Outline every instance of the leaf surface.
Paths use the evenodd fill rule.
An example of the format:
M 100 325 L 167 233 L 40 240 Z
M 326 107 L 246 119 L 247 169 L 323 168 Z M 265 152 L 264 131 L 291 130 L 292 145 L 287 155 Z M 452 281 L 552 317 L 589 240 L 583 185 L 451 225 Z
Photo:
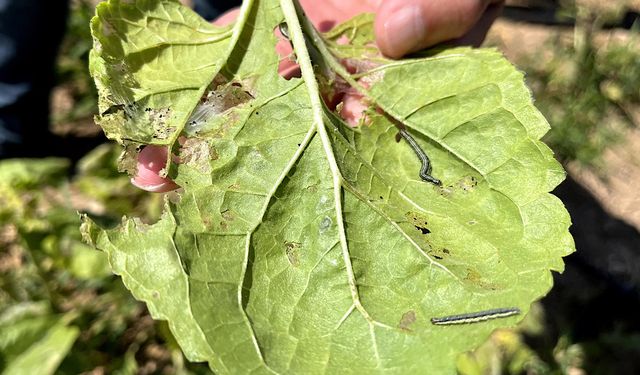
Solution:
M 54 374 L 60 363 L 68 353 L 79 334 L 78 328 L 74 326 L 68 326 L 67 317 L 42 316 L 30 317 L 27 311 L 18 311 L 12 316 L 6 310 L 0 318 L 0 329 L 2 333 L 0 341 L 0 354 L 3 360 L 2 374 Z M 15 309 L 21 309 L 18 304 Z
M 515 317 L 462 326 L 433 326 L 430 318 L 501 307 L 517 307 L 526 313 L 531 302 L 545 294 L 552 285 L 550 270 L 562 271 L 562 257 L 573 251 L 569 217 L 560 201 L 549 193 L 565 176 L 548 147 L 539 141 L 549 126 L 532 104 L 521 75 L 494 50 L 449 49 L 421 58 L 393 62 L 374 55 L 366 39 L 371 30 L 365 15 L 337 29 L 324 45 L 302 20 L 306 40 L 292 2 L 245 1 L 234 29 L 216 30 L 225 39 L 198 44 L 184 36 L 206 27 L 176 2 L 112 0 L 99 6 L 92 32 L 103 48 L 93 50 L 93 74 L 105 93 L 118 90 L 145 95 L 128 97 L 134 106 L 154 108 L 179 95 L 168 141 L 177 157 L 169 174 L 184 188 L 165 203 L 165 212 L 159 222 L 148 225 L 129 217 L 117 228 L 103 229 L 86 217 L 82 228 L 87 241 L 108 254 L 112 268 L 137 298 L 146 302 L 155 319 L 166 319 L 188 358 L 207 362 L 218 373 L 452 373 L 456 355 L 481 343 L 493 329 L 518 322 Z M 323 89 L 342 79 L 360 89 L 370 105 L 369 124 L 352 130 L 324 105 L 311 66 L 337 67 L 329 51 L 359 66 L 356 75 L 347 77 L 338 67 L 332 76 L 318 77 Z M 98 119 L 108 135 L 128 146 L 155 143 L 167 129 L 156 129 L 144 116 L 127 118 L 118 107 Z M 278 76 L 273 29 L 286 18 L 303 77 L 287 80 Z M 405 142 L 396 142 L 397 122 L 406 127 L 432 158 L 434 176 L 444 181 L 441 187 L 422 181 L 417 174 L 421 164 Z M 128 61 L 141 49 L 137 37 L 146 41 L 146 61 L 136 72 L 136 90 L 120 89 L 112 72 L 117 59 Z M 183 82 L 195 69 L 183 57 L 185 50 L 204 59 L 194 66 L 212 65 L 194 75 L 189 87 L 174 90 L 169 98 L 161 88 L 168 82 Z M 351 33 L 356 49 L 336 49 L 340 32 Z M 136 26 L 161 16 L 165 26 L 137 32 Z M 171 64 L 160 81 L 150 67 Z M 120 47 L 105 50 L 106 41 Z

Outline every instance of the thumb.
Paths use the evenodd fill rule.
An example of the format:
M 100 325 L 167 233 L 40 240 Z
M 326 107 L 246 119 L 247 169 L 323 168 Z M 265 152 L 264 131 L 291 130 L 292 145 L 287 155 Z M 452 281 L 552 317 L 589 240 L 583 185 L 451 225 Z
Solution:
M 387 56 L 394 58 L 398 58 L 408 53 L 414 52 L 441 42 L 462 37 L 479 21 L 489 4 L 503 2 L 500 0 L 388 0 L 382 2 L 377 11 L 375 23 L 376 41 L 381 51 Z

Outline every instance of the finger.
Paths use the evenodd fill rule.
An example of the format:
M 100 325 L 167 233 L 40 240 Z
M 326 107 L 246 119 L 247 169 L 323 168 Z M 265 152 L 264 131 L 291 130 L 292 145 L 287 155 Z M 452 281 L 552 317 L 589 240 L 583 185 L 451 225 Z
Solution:
M 152 192 L 166 192 L 177 189 L 179 186 L 168 178 L 160 176 L 160 171 L 166 166 L 167 156 L 167 147 L 161 146 L 155 146 L 149 145 L 139 152 L 137 160 L 137 171 L 136 176 L 131 179 L 131 183 L 135 186 L 144 190 Z
M 356 1 L 346 0 L 327 0 L 323 1 L 311 0 L 299 0 L 306 14 L 319 31 L 324 32 L 328 31 L 338 23 L 345 21 L 360 13 L 369 12 L 373 12 L 376 8 L 381 0 L 360 0 Z M 278 71 L 280 75 L 287 79 L 294 77 L 300 77 L 300 69 L 293 56 L 293 50 L 289 41 L 286 39 L 276 30 L 279 41 L 276 46 L 276 50 L 281 59 L 279 63 Z
M 240 10 L 239 8 L 234 8 L 230 10 L 221 15 L 212 22 L 214 25 L 219 26 L 225 26 L 235 21 L 239 14 Z
M 299 0 L 306 14 L 318 30 L 324 32 L 328 31 L 336 25 L 353 17 L 359 14 L 367 12 L 374 12 L 381 0 L 325 0 L 321 1 L 313 0 Z
M 363 101 L 363 95 L 358 92 L 354 89 L 350 88 L 344 94 L 342 101 L 342 105 L 340 109 L 340 116 L 346 123 L 352 127 L 358 126 L 365 113 L 369 106 Z
M 417 51 L 444 41 L 460 38 L 472 29 L 479 20 L 490 3 L 502 3 L 502 0 L 387 0 L 381 4 L 377 12 L 375 24 L 377 43 L 381 51 L 386 55 L 393 58 L 398 58 L 408 53 Z

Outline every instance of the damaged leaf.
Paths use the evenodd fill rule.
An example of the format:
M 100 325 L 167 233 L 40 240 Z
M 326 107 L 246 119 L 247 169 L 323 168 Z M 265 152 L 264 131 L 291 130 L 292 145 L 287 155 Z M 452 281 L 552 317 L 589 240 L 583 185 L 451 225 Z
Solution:
M 569 217 L 562 203 L 548 192 L 564 179 L 564 172 L 540 138 L 549 128 L 545 120 L 533 106 L 521 74 L 494 50 L 444 49 L 421 58 L 393 61 L 380 57 L 373 47 L 370 18 L 362 16 L 336 28 L 325 44 L 289 1 L 245 1 L 233 28 L 220 29 L 208 25 L 174 1 L 109 1 L 100 5 L 92 25 L 95 41 L 91 67 L 101 94 L 101 124 L 109 136 L 127 145 L 165 144 L 173 147 L 173 179 L 182 187 L 175 199 L 166 201 L 161 220 L 148 226 L 128 217 L 118 228 L 104 229 L 85 217 L 82 230 L 87 241 L 109 254 L 110 265 L 136 297 L 146 303 L 155 319 L 165 319 L 190 361 L 208 361 L 215 373 L 453 373 L 456 355 L 480 344 L 496 328 L 515 324 L 522 316 L 457 326 L 434 326 L 430 318 L 503 307 L 517 307 L 524 312 L 551 288 L 551 270 L 563 271 L 562 257 L 573 251 Z M 320 101 L 329 82 L 358 89 L 369 107 L 366 126 L 351 129 Z M 287 80 L 279 76 L 274 32 L 284 18 L 303 76 Z M 441 187 L 419 179 L 420 162 L 406 142 L 396 142 L 397 124 L 406 128 L 429 156 Z M 337 56 L 352 68 L 351 74 L 339 65 Z M 342 47 L 346 37 L 355 48 Z M 145 108 L 153 108 L 153 118 L 145 114 Z M 330 67 L 332 76 L 319 76 Z

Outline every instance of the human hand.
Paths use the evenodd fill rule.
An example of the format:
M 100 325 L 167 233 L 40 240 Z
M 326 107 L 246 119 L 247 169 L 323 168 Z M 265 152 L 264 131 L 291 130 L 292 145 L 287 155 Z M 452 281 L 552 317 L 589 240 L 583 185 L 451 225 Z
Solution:
M 322 32 L 328 31 L 334 26 L 363 12 L 374 12 L 376 16 L 375 23 L 376 43 L 383 54 L 392 58 L 398 58 L 445 41 L 450 41 L 457 44 L 479 45 L 484 39 L 489 28 L 500 12 L 504 4 L 504 0 L 326 0 L 321 2 L 312 0 L 300 0 L 305 12 L 315 26 Z M 162 146 L 147 146 L 139 153 L 136 176 L 131 180 L 134 185 L 142 189 L 153 192 L 167 192 L 180 187 L 170 179 L 159 175 L 167 159 L 167 148 Z M 367 108 L 361 101 L 361 96 L 353 91 L 347 91 L 342 99 L 341 117 L 353 125 L 362 115 L 362 111 Z M 290 60 L 286 58 L 292 51 L 289 42 L 282 39 L 275 48 L 282 58 L 278 72 L 285 77 L 290 77 L 296 74 L 297 66 Z M 213 24 L 224 25 L 233 22 L 237 16 L 239 10 L 235 9 L 222 15 Z

